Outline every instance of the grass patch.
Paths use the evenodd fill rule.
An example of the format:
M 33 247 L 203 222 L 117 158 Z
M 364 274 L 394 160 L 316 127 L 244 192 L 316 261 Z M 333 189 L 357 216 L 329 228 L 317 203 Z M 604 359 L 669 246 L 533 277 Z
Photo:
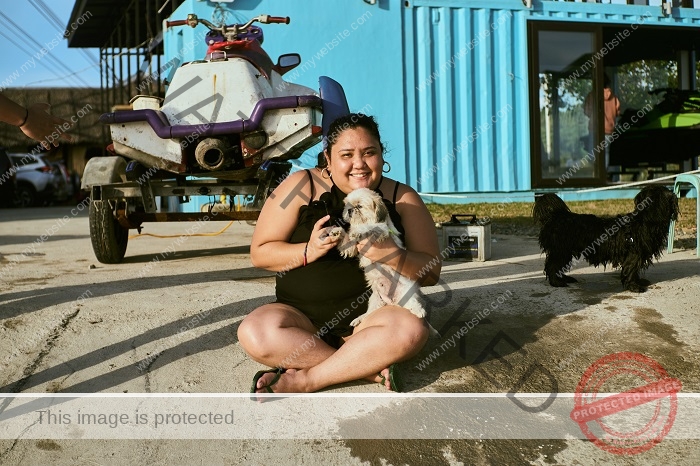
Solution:
M 476 214 L 478 218 L 490 217 L 492 221 L 492 233 L 536 236 L 537 231 L 532 218 L 532 212 L 533 202 L 514 202 L 508 203 L 426 204 L 436 224 L 449 221 L 452 214 Z M 600 216 L 612 216 L 628 213 L 633 210 L 633 203 L 631 199 L 612 200 L 580 201 L 566 202 L 573 212 L 592 214 Z M 681 198 L 679 204 L 681 213 L 676 224 L 676 235 L 683 234 L 696 234 L 696 199 Z

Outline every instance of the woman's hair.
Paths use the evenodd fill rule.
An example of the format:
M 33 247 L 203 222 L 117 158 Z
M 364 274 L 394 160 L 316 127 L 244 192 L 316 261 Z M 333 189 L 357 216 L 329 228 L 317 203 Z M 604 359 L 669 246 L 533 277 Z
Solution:
M 329 127 L 328 134 L 326 137 L 326 149 L 330 155 L 332 147 L 337 141 L 340 136 L 345 130 L 350 129 L 362 128 L 369 132 L 379 143 L 383 153 L 385 148 L 381 140 L 378 126 L 373 116 L 369 116 L 361 113 L 352 113 L 341 117 L 333 121 Z M 324 156 L 324 152 L 318 153 L 318 163 L 317 168 L 324 168 L 328 165 Z

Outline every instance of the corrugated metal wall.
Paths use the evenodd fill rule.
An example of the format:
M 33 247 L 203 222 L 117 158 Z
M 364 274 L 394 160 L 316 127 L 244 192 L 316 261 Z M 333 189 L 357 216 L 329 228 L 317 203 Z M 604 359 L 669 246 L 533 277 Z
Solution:
M 351 110 L 366 112 L 377 116 L 384 141 L 390 149 L 386 157 L 392 165 L 391 177 L 409 184 L 421 193 L 467 193 L 484 198 L 504 199 L 502 193 L 519 192 L 532 194 L 531 178 L 527 20 L 540 20 L 632 24 L 648 13 L 644 25 L 695 26 L 700 25 L 700 10 L 675 8 L 672 16 L 664 16 L 658 7 L 533 0 L 533 8 L 527 9 L 520 0 L 419 0 L 413 1 L 379 0 L 373 4 L 358 0 L 338 2 L 310 0 L 300 3 L 271 0 L 238 0 L 223 6 L 230 9 L 231 19 L 241 21 L 263 12 L 293 18 L 290 26 L 265 26 L 265 48 L 274 60 L 280 53 L 300 52 L 303 63 L 284 78 L 317 89 L 319 75 L 331 76 L 344 86 Z M 176 31 L 166 31 L 166 63 L 203 31 L 181 28 Z M 189 11 L 209 19 L 216 4 L 197 0 L 186 0 L 172 19 L 183 19 Z M 204 45 L 200 43 L 196 49 L 181 56 L 183 61 L 202 57 Z M 318 146 L 299 160 L 305 167 L 314 164 Z
M 495 1 L 493 7 L 465 7 L 456 2 L 415 1 L 412 8 L 404 10 L 406 39 L 407 147 L 412 156 L 407 171 L 408 182 L 422 192 L 475 192 L 528 190 L 530 186 L 528 91 L 526 25 L 527 10 L 513 2 L 506 2 L 512 7 L 504 8 L 504 2 Z
M 520 0 L 416 0 L 403 10 L 404 19 L 406 114 L 407 182 L 423 193 L 477 193 L 527 191 L 531 190 L 528 53 L 527 20 L 542 20 L 671 26 L 699 26 L 700 10 L 675 8 L 672 15 L 664 15 L 659 7 L 544 1 L 533 1 L 533 8 L 526 8 Z

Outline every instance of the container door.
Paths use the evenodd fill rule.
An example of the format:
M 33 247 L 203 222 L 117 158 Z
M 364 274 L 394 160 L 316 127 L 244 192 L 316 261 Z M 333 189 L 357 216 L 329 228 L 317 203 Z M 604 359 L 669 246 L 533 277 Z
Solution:
M 599 26 L 594 25 L 533 22 L 530 26 L 531 63 L 532 161 L 533 172 L 532 177 L 533 187 L 567 187 L 605 184 L 605 151 L 602 143 L 603 131 L 598 109 L 602 102 L 596 96 L 602 93 L 602 68 L 596 58 L 595 52 L 600 49 L 598 45 L 601 35 Z

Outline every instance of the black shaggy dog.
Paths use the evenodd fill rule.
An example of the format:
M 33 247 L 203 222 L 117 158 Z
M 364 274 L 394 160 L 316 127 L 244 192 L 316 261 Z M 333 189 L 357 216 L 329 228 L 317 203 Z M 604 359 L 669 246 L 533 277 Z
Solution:
M 621 267 L 621 279 L 624 289 L 637 292 L 644 292 L 651 282 L 640 277 L 640 273 L 652 265 L 654 259 L 658 259 L 666 245 L 670 221 L 678 219 L 678 200 L 672 191 L 660 186 L 649 186 L 642 189 L 634 199 L 635 208 L 633 212 L 615 217 L 598 217 L 594 215 L 572 213 L 566 204 L 557 195 L 550 193 L 538 197 L 533 208 L 533 216 L 536 224 L 540 226 L 539 243 L 546 256 L 544 272 L 550 284 L 556 287 L 563 287 L 578 280 L 565 274 L 581 256 L 591 265 Z

